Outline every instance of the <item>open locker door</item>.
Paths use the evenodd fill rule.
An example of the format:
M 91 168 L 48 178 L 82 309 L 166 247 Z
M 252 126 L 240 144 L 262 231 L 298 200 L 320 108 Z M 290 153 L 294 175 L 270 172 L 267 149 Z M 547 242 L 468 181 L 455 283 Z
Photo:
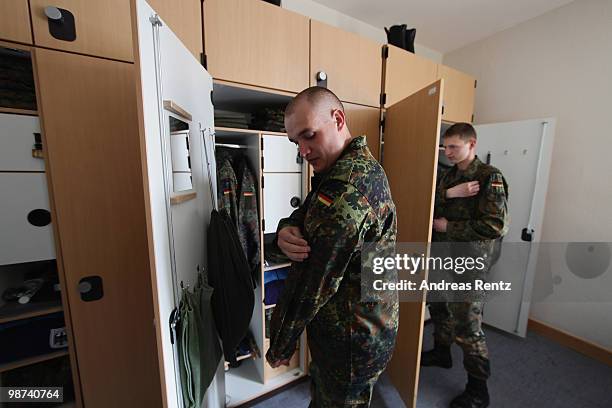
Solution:
M 504 238 L 500 257 L 495 265 L 490 269 L 488 280 L 492 282 L 502 281 L 511 283 L 512 290 L 502 293 L 498 292 L 488 300 L 484 309 L 483 319 L 486 324 L 525 338 L 526 334 L 531 295 L 535 276 L 539 243 L 542 231 L 543 214 L 551 161 L 555 119 L 547 118 L 511 122 L 479 125 L 475 127 L 478 135 L 477 153 L 482 162 L 487 162 L 501 170 L 508 184 L 508 203 L 510 222 L 508 233 Z
M 151 254 L 155 267 L 152 280 L 156 306 L 155 315 L 161 373 L 167 406 L 183 406 L 182 400 L 176 337 L 169 323 L 172 312 L 179 305 L 182 286 L 192 288 L 196 285 L 198 272 L 206 267 L 206 229 L 209 223 L 214 197 L 214 170 L 208 171 L 207 162 L 214 159 L 212 134 L 214 130 L 213 108 L 211 100 L 212 78 L 155 12 L 144 0 L 132 0 L 132 23 L 134 28 L 135 62 L 138 79 L 138 98 L 141 132 L 144 136 L 147 192 L 150 202 L 148 221 L 153 250 Z M 223 379 L 223 361 L 204 397 L 203 407 L 218 407 L 226 403 Z
M 431 236 L 441 115 L 443 81 L 439 80 L 390 107 L 386 110 L 384 138 L 383 165 L 389 180 L 392 196 L 397 208 L 398 226 L 397 243 L 420 243 L 427 252 Z M 420 355 L 421 351 L 425 293 L 421 291 L 412 302 L 400 302 L 400 321 L 395 350 L 387 371 L 393 383 L 408 408 L 416 406 L 416 396 L 418 384 Z

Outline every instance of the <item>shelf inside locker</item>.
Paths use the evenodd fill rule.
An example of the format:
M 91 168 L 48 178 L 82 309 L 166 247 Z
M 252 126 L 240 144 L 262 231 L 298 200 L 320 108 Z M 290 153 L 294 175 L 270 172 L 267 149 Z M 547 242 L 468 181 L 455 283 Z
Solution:
M 36 114 L 37 110 L 32 60 L 30 52 L 23 49 L 9 48 L 5 46 L 0 46 L 0 77 L 7 80 L 0 83 L 0 99 L 2 106 L 0 110 L 5 113 L 14 113 L 30 115 Z
M 53 359 L 68 355 L 70 353 L 66 350 L 63 350 L 54 352 L 37 356 L 24 359 L 0 365 L 0 373 L 26 366 Z
M 270 90 L 258 89 L 254 87 L 237 84 L 223 83 L 220 81 L 213 81 L 213 100 L 215 109 L 239 112 L 251 112 L 258 109 L 265 108 L 284 108 L 292 99 L 293 95 L 289 93 Z
M 22 304 L 14 302 L 7 303 L 0 308 L 0 324 L 3 323 L 18 320 L 44 315 L 62 311 L 62 307 L 60 299 L 55 301 L 37 302 Z
M 15 114 L 33 116 L 38 116 L 38 111 L 36 110 L 23 109 L 13 108 L 4 107 L 0 106 L 0 113 Z

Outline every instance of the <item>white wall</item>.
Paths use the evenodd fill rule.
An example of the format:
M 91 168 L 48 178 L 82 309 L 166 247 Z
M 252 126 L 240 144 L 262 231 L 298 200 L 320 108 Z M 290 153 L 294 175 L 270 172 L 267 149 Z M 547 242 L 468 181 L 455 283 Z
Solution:
M 612 0 L 577 0 L 569 4 L 475 43 L 445 55 L 443 63 L 474 75 L 478 80 L 475 110 L 475 123 L 486 123 L 552 116 L 558 119 L 542 238 L 543 242 L 599 241 L 612 242 L 612 170 L 610 114 L 612 110 Z M 553 275 L 566 276 L 564 284 L 569 285 L 576 298 L 609 301 L 571 302 L 561 300 L 532 303 L 531 317 L 608 348 L 612 348 L 612 266 L 602 277 L 591 280 L 567 278 L 565 262 L 554 262 Z
M 281 0 L 281 6 L 287 9 L 325 23 L 363 36 L 382 43 L 387 43 L 386 35 L 383 27 L 378 28 L 315 2 L 311 0 Z M 438 63 L 442 61 L 442 53 L 415 43 L 415 53 L 433 60 Z

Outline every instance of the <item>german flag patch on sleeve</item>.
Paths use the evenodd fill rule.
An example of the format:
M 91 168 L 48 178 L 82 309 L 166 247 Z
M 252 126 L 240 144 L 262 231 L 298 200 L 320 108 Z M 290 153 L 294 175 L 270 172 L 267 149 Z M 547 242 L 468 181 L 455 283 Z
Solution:
M 503 179 L 501 175 L 502 174 L 494 174 L 491 176 L 490 187 L 492 191 L 493 192 L 497 194 L 504 194 L 505 192 L 505 187 Z
M 330 197 L 323 193 L 319 192 L 318 195 L 318 201 L 327 207 L 329 207 L 333 202 L 333 201 Z

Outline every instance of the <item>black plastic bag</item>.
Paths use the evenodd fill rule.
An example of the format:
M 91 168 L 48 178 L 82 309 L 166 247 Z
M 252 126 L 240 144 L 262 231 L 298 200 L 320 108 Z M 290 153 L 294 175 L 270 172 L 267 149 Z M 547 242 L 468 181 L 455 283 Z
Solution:
M 387 34 L 387 40 L 389 44 L 393 45 L 413 53 L 415 52 L 414 48 L 414 44 L 416 33 L 416 28 L 408 29 L 406 23 L 401 25 L 395 25 L 388 28 L 385 27 L 385 31 Z

